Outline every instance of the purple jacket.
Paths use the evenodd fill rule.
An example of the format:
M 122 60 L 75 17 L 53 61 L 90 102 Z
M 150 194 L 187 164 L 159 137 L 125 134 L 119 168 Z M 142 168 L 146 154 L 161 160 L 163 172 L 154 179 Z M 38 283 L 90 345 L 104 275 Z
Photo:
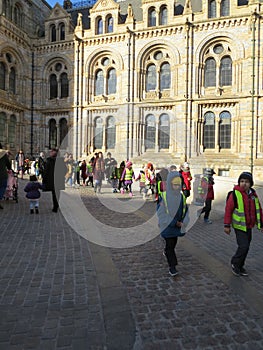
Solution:
M 26 198 L 31 199 L 36 199 L 40 198 L 41 195 L 39 189 L 42 189 L 42 185 L 38 182 L 28 182 L 24 189 L 25 192 L 27 192 L 26 197 Z

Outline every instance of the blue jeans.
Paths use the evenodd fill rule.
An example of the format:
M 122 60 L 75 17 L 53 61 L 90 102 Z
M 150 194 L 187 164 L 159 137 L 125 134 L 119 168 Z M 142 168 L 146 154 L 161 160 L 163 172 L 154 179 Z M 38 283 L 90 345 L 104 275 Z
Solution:
M 0 200 L 2 200 L 4 196 L 6 190 L 7 184 L 7 178 L 2 178 L 4 179 L 0 179 Z

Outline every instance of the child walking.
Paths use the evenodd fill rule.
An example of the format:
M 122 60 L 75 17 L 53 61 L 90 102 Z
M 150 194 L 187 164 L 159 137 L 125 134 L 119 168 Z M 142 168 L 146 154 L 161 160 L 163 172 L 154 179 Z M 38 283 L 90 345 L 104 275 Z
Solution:
M 33 214 L 34 212 L 34 208 L 36 214 L 39 214 L 39 199 L 41 195 L 39 189 L 42 189 L 42 185 L 37 181 L 37 179 L 36 175 L 31 175 L 30 178 L 30 180 L 26 185 L 24 189 L 24 190 L 26 193 L 26 198 L 28 198 L 30 202 L 30 213 Z
M 133 170 L 132 165 L 133 165 L 131 161 L 127 161 L 126 164 L 126 165 L 121 177 L 121 181 L 124 181 L 124 184 L 126 191 L 129 191 L 129 196 L 131 197 L 133 196 L 132 191 L 132 187 L 133 179 L 135 179 L 134 171 Z M 124 191 L 123 192 L 124 194 Z
M 231 265 L 232 271 L 235 276 L 247 276 L 248 274 L 244 267 L 246 258 L 248 253 L 252 237 L 252 228 L 256 225 L 263 233 L 263 219 L 261 206 L 256 191 L 252 188 L 253 184 L 253 178 L 251 172 L 242 172 L 238 179 L 238 185 L 234 186 L 233 191 L 229 192 L 225 208 L 224 227 L 224 232 L 229 235 L 231 231 L 231 224 L 234 229 L 236 235 L 236 239 L 238 247 L 234 255 L 231 260 Z

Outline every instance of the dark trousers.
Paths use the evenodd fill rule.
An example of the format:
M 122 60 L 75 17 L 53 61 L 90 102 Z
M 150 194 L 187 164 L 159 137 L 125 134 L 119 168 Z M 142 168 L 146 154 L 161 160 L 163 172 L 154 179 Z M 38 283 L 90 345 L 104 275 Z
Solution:
M 59 204 L 60 190 L 52 190 L 52 197 L 53 205 L 53 209 L 57 209 L 59 208 Z
M 210 212 L 211 210 L 212 200 L 210 199 L 206 199 L 205 204 L 205 205 L 202 210 L 201 214 L 204 213 L 205 213 L 204 218 L 204 219 L 208 219 L 209 217 Z
M 166 245 L 164 250 L 165 252 L 165 253 L 169 267 L 175 267 L 177 264 L 177 258 L 175 253 L 175 249 L 178 239 L 178 237 L 173 237 L 169 238 L 165 238 Z
M 249 250 L 250 244 L 252 237 L 252 229 L 247 229 L 247 231 L 246 232 L 238 229 L 235 229 L 236 239 L 238 246 L 236 253 L 234 255 L 231 260 L 231 264 L 239 268 L 241 268 L 244 266 L 247 255 Z

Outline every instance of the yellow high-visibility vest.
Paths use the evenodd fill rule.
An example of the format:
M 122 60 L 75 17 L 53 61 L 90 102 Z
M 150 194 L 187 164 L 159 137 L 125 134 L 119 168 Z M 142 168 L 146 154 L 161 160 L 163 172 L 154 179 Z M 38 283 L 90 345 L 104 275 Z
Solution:
M 232 227 L 243 231 L 246 231 L 247 227 L 246 226 L 246 221 L 244 207 L 244 203 L 242 195 L 240 191 L 236 190 L 234 192 L 235 196 L 236 194 L 237 202 L 237 208 L 235 208 L 232 214 Z M 260 229 L 261 227 L 260 206 L 259 201 L 257 197 L 255 197 L 255 201 L 256 215 L 257 228 Z

